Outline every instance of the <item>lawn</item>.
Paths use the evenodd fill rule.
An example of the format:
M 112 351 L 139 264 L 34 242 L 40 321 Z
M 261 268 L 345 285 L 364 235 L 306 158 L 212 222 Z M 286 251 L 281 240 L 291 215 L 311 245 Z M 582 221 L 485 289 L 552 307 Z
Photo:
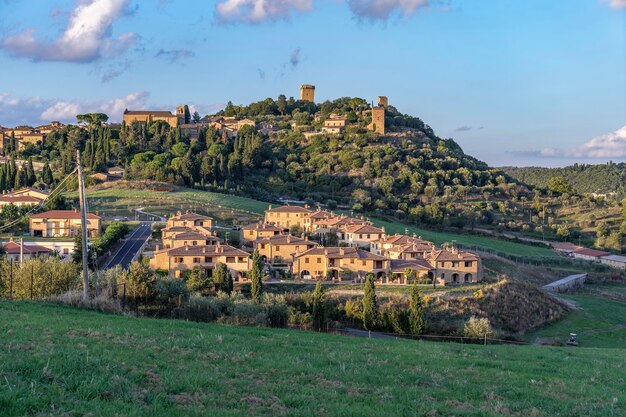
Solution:
M 500 416 L 626 416 L 626 396 L 624 386 L 626 355 L 613 349 L 557 348 L 530 346 L 489 346 L 356 338 L 281 329 L 251 328 L 108 315 L 46 304 L 0 302 L 0 413 L 3 417 L 28 415 L 107 416 Z
M 538 338 L 559 338 L 564 341 L 570 333 L 577 333 L 580 346 L 589 347 L 602 347 L 626 349 L 626 302 L 609 298 L 600 292 L 604 291 L 610 295 L 611 293 L 624 295 L 624 286 L 589 285 L 582 293 L 568 294 L 560 294 L 559 297 L 573 302 L 578 306 L 559 321 L 540 329 L 527 334 L 527 340 L 532 341 Z
M 130 206 L 142 205 L 146 210 L 165 215 L 170 214 L 179 209 L 193 209 L 198 206 L 206 205 L 231 209 L 251 214 L 262 215 L 269 205 L 268 203 L 248 198 L 212 192 L 200 191 L 182 188 L 176 188 L 171 192 L 159 192 L 148 190 L 141 190 L 117 188 L 103 188 L 98 190 L 88 189 L 87 193 L 88 199 L 103 200 L 120 200 L 106 206 L 106 212 L 111 213 L 116 211 L 125 213 L 129 211 Z M 487 250 L 503 252 L 513 256 L 554 258 L 558 256 L 555 252 L 547 248 L 535 246 L 489 237 L 457 233 L 433 231 L 399 223 L 391 222 L 375 218 L 370 219 L 378 226 L 384 226 L 387 233 L 404 233 L 405 229 L 437 244 L 455 241 L 462 245 L 481 248 Z

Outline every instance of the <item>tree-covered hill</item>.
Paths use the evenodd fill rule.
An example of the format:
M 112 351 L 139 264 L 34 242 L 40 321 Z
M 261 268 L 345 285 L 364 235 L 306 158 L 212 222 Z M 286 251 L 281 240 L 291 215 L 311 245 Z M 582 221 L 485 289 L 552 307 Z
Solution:
M 615 193 L 621 196 L 626 196 L 626 163 L 610 163 L 594 165 L 586 164 L 575 164 L 571 166 L 560 168 L 524 167 L 519 168 L 515 167 L 505 167 L 501 169 L 512 177 L 521 182 L 540 188 L 547 188 L 551 178 L 556 177 L 563 177 L 567 182 L 573 186 L 575 192 L 581 194 L 591 193 L 604 194 Z

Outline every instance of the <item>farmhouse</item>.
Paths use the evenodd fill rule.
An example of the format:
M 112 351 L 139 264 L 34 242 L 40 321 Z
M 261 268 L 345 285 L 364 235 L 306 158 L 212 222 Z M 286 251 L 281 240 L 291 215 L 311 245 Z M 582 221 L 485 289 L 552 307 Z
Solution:
M 608 252 L 591 249 L 585 248 L 581 248 L 572 252 L 572 256 L 577 259 L 581 259 L 594 262 L 600 262 L 602 257 L 610 255 L 610 253 Z
M 303 207 L 299 206 L 291 206 L 287 205 L 274 208 L 270 205 L 268 209 L 265 213 L 265 222 L 273 224 L 276 226 L 287 230 L 295 226 L 305 229 L 305 218 L 313 212 L 307 208 L 308 206 Z
M 201 268 L 205 270 L 208 276 L 212 276 L 213 271 L 220 263 L 226 265 L 233 276 L 235 281 L 240 281 L 246 279 L 246 275 L 250 268 L 250 255 L 246 252 L 229 245 L 223 245 L 219 243 L 215 245 L 186 246 L 157 250 L 150 262 L 151 268 L 157 270 L 168 271 L 169 275 L 179 278 L 184 276 L 186 272 L 191 271 L 196 268 Z
M 259 255 L 263 257 L 265 261 L 272 263 L 291 263 L 294 255 L 298 253 L 318 246 L 318 244 L 309 240 L 289 235 L 275 235 L 275 236 L 260 238 L 253 242 L 254 249 L 259 251 Z
M 438 283 L 443 284 L 472 283 L 482 280 L 482 267 L 480 258 L 476 255 L 468 252 L 461 251 L 455 248 L 445 249 L 434 251 L 426 255 L 426 259 L 432 267 L 434 276 Z
M 30 216 L 29 220 L 30 228 L 29 226 L 31 236 L 42 237 L 71 237 L 76 235 L 81 226 L 81 212 L 73 210 L 52 210 Z M 101 217 L 94 214 L 88 213 L 87 218 L 87 231 L 89 237 L 99 237 L 101 230 Z

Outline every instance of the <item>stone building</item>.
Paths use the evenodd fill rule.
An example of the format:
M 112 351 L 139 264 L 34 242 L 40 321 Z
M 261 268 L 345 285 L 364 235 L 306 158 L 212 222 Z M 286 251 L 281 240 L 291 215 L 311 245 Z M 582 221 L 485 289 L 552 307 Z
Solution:
M 74 210 L 52 210 L 41 213 L 31 215 L 29 219 L 30 227 L 30 235 L 37 237 L 71 237 L 76 235 L 81 227 L 81 212 Z M 87 213 L 87 231 L 89 237 L 96 237 L 100 236 L 102 224 L 101 217 L 94 214 Z
M 461 251 L 455 248 L 451 248 L 434 251 L 426 255 L 425 259 L 432 265 L 434 276 L 438 283 L 444 285 L 448 284 L 467 283 L 473 283 L 482 280 L 482 267 L 480 257 L 472 253 Z
M 378 107 L 381 107 L 386 109 L 388 106 L 388 97 L 384 96 L 378 96 Z
M 315 96 L 315 86 L 313 85 L 305 84 L 300 86 L 300 100 L 302 101 L 306 101 L 314 103 L 315 101 L 314 94 Z
M 241 281 L 247 279 L 247 274 L 250 268 L 250 254 L 244 251 L 229 245 L 218 244 L 214 245 L 182 246 L 180 247 L 156 250 L 153 257 L 150 262 L 150 267 L 155 270 L 167 271 L 170 276 L 179 278 L 184 276 L 185 272 L 191 271 L 197 268 L 201 268 L 205 270 L 208 276 L 212 276 L 213 272 L 219 263 L 225 264 L 232 275 L 235 281 Z
M 386 134 L 385 133 L 385 108 L 380 106 L 376 107 L 373 107 L 371 113 L 372 111 L 372 122 L 369 126 L 371 130 L 382 135 Z
M 178 106 L 175 115 L 168 111 L 137 110 L 131 110 L 125 109 L 123 116 L 123 120 L 127 126 L 135 122 L 150 123 L 157 121 L 163 121 L 167 123 L 173 128 L 185 123 L 185 117 L 184 106 Z

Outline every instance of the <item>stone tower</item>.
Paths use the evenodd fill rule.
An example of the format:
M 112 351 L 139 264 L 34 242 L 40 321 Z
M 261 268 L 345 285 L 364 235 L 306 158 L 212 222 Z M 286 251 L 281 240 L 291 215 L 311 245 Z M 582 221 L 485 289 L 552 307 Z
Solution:
M 369 127 L 375 132 L 384 135 L 385 133 L 385 108 L 380 106 L 372 108 L 372 122 Z
M 300 100 L 302 101 L 315 102 L 314 97 L 315 91 L 315 87 L 316 86 L 312 85 L 305 84 L 300 86 Z
M 388 106 L 388 97 L 386 96 L 378 96 L 378 107 L 382 107 L 386 109 Z
M 177 106 L 176 110 L 176 114 L 178 121 L 178 125 L 188 123 L 187 116 L 187 115 L 189 111 L 187 106 L 185 105 L 180 105 L 182 106 Z

